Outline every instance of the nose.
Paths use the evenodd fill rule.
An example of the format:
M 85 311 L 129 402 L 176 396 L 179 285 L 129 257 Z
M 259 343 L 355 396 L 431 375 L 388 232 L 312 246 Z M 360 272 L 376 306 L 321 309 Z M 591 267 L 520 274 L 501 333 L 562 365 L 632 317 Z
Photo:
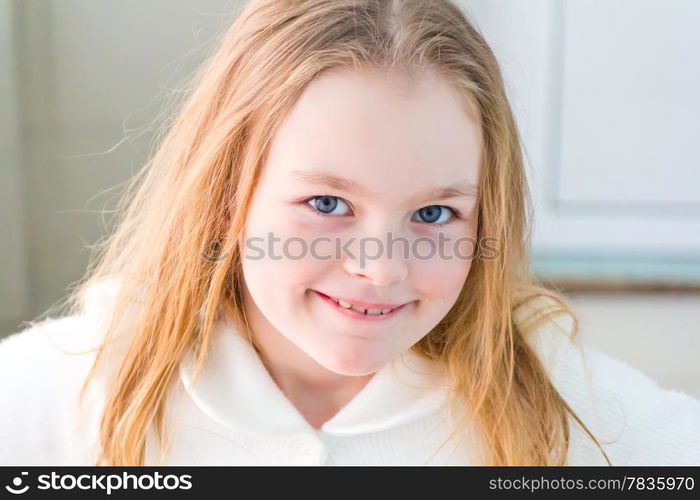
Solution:
M 403 281 L 408 277 L 408 264 L 404 258 L 404 243 L 397 242 L 392 245 L 392 239 L 398 239 L 396 235 L 389 236 L 389 232 L 385 232 L 383 236 L 375 235 L 370 236 L 366 233 L 360 237 L 356 238 L 355 244 L 351 246 L 351 251 L 343 257 L 343 266 L 347 273 L 355 277 L 371 281 L 376 286 L 380 287 Z

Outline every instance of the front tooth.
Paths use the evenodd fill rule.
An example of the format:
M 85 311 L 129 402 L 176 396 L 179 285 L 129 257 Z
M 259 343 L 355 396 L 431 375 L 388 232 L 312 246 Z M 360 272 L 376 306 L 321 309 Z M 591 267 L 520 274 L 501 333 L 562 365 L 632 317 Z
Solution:
M 340 299 L 338 299 L 338 303 L 343 307 L 347 309 L 350 309 L 352 306 L 353 305 Z
M 383 314 L 388 314 L 393 309 L 388 308 L 386 309 L 382 309 L 381 312 Z
M 366 314 L 366 309 L 359 306 L 353 305 L 351 305 L 351 308 L 356 311 L 362 314 Z
M 370 314 L 374 315 L 378 315 L 382 313 L 382 309 L 368 309 L 367 312 L 368 316 Z

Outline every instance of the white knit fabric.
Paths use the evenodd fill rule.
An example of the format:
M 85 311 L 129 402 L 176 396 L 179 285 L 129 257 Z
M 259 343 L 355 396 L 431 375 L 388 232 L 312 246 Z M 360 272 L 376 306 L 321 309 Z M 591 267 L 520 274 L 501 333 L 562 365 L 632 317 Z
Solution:
M 146 465 L 382 464 L 477 465 L 478 435 L 468 430 L 463 439 L 440 446 L 452 430 L 446 404 L 451 393 L 444 370 L 409 351 L 377 373 L 354 399 L 318 430 L 310 426 L 274 382 L 246 338 L 225 322 L 216 324 L 214 340 L 198 380 L 192 385 L 194 356 L 189 352 L 180 364 L 178 376 L 170 394 L 166 416 L 167 428 L 173 431 L 169 448 L 162 454 L 153 433 L 147 437 Z M 78 406 L 78 393 L 95 356 L 91 348 L 99 344 L 114 289 L 96 287 L 89 296 L 84 313 L 49 320 L 0 340 L 0 465 L 91 465 L 96 461 L 100 413 L 108 386 L 126 345 L 115 343 L 108 351 L 107 361 L 86 395 L 83 406 Z M 559 320 L 546 323 L 529 339 L 561 395 L 601 442 L 613 465 L 700 465 L 700 402 L 679 391 L 662 389 L 646 375 L 603 353 L 581 346 L 566 335 L 570 324 Z M 606 465 L 596 444 L 571 420 L 570 465 Z

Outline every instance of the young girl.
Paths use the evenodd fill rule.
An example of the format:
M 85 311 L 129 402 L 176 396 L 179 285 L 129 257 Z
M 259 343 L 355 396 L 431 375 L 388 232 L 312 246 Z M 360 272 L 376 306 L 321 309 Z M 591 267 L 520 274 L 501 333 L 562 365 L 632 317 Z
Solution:
M 683 393 L 662 389 L 646 376 L 616 360 L 577 344 L 577 320 L 564 298 L 540 285 L 529 271 L 529 199 L 519 137 L 496 60 L 481 35 L 449 0 L 253 0 L 245 7 L 198 78 L 192 94 L 124 202 L 118 227 L 70 300 L 68 313 L 34 325 L 0 343 L 0 460 L 6 464 L 230 464 L 613 464 L 700 464 L 700 403 Z

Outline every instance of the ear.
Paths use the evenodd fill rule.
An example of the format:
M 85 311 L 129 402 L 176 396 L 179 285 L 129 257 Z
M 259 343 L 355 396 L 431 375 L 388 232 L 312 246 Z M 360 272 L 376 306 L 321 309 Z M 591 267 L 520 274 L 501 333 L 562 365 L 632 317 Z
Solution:
M 230 211 L 223 220 L 221 224 L 220 229 L 219 238 L 221 238 L 229 232 L 231 223 Z M 245 229 L 239 234 L 238 241 L 238 247 L 239 251 L 243 251 L 245 235 Z
M 217 237 L 221 237 L 229 232 L 231 223 L 231 207 L 229 204 L 226 208 L 224 217 L 222 219 L 219 226 L 219 231 Z
M 231 219 L 230 217 L 230 213 L 227 213 L 227 214 L 224 218 L 221 225 L 219 234 L 222 235 L 227 234 L 230 228 Z

